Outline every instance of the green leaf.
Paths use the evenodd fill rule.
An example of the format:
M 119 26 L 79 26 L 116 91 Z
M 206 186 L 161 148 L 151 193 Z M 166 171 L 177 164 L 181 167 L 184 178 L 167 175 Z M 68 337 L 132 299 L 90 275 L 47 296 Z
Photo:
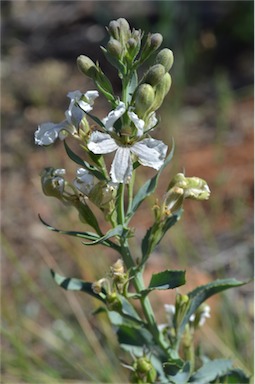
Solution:
M 86 245 L 90 245 L 103 244 L 111 247 L 114 248 L 119 251 L 120 247 L 116 244 L 108 241 L 109 238 L 117 236 L 121 236 L 123 232 L 123 227 L 122 225 L 118 225 L 118 226 L 108 231 L 104 236 L 100 237 L 97 239 L 88 243 L 89 242 L 81 242 Z
M 91 282 L 87 282 L 74 278 L 70 278 L 62 276 L 58 274 L 52 270 L 50 270 L 53 278 L 57 284 L 58 285 L 64 289 L 70 291 L 81 291 L 85 292 L 94 297 L 104 302 L 106 301 L 99 295 L 93 292 L 92 288 L 92 284 Z
M 194 290 L 188 293 L 189 298 L 190 300 L 190 304 L 188 309 L 179 327 L 178 334 L 180 338 L 180 336 L 184 330 L 185 326 L 188 322 L 190 317 L 198 308 L 203 302 L 213 295 L 220 292 L 230 288 L 241 286 L 248 282 L 242 282 L 235 279 L 229 279 L 219 279 L 207 284 L 198 287 Z
M 64 144 L 66 152 L 70 159 L 74 161 L 76 163 L 80 165 L 86 169 L 97 178 L 104 181 L 107 180 L 103 173 L 95 167 L 91 165 L 87 162 L 79 157 L 78 155 L 73 152 L 67 144 L 65 140 L 64 143 Z
M 225 374 L 232 368 L 232 364 L 233 364 L 231 360 L 221 359 L 214 359 L 216 360 L 209 361 L 206 363 L 192 375 L 189 382 L 191 383 L 200 384 L 208 384 L 208 383 Z
M 179 362 L 178 360 L 174 363 L 164 363 L 163 366 L 165 372 L 168 376 L 169 382 L 173 384 L 184 384 L 188 383 L 188 380 L 190 376 L 190 364 L 191 363 L 187 362 L 183 365 L 182 363 L 180 366 L 181 359 Z
M 87 204 L 83 204 L 80 200 L 79 202 L 75 204 L 75 206 L 79 213 L 83 221 L 84 223 L 84 221 L 94 229 L 100 235 L 102 235 L 98 222 L 93 212 Z
M 131 208 L 127 214 L 128 221 L 129 220 L 130 220 L 142 202 L 155 191 L 158 181 L 159 177 L 161 173 L 164 169 L 170 162 L 173 156 L 174 152 L 174 143 L 173 141 L 172 148 L 164 163 L 156 175 L 145 183 L 139 190 L 135 196 L 133 200 L 133 202 Z
M 146 294 L 153 290 L 161 290 L 172 289 L 180 286 L 185 284 L 186 280 L 185 279 L 185 271 L 177 270 L 176 271 L 172 270 L 166 270 L 152 275 L 148 288 L 144 290 L 140 293 L 145 294 Z
M 226 384 L 241 384 L 239 383 L 245 384 L 249 384 L 250 382 L 250 378 L 246 376 L 244 372 L 239 369 L 232 369 L 232 370 L 222 377 L 221 378 L 223 383 Z
M 120 250 L 120 247 L 112 241 L 108 240 L 109 238 L 114 236 L 119 235 L 122 233 L 122 226 L 119 226 L 107 232 L 104 236 L 101 237 L 96 234 L 97 233 L 87 232 L 70 231 L 60 230 L 55 228 L 46 223 L 41 217 L 39 214 L 39 218 L 42 223 L 50 230 L 61 234 L 72 236 L 85 239 L 90 240 L 90 242 L 83 242 L 83 244 L 88 245 L 102 244 L 106 246 L 110 247 L 118 251 Z
M 142 241 L 142 260 L 141 264 L 144 264 L 147 259 L 152 252 L 162 239 L 166 232 L 168 230 L 179 220 L 182 213 L 182 210 L 180 210 L 174 214 L 170 217 L 166 219 L 167 220 L 163 223 L 159 223 L 157 222 L 154 224 L 148 229 L 146 234 Z
M 138 72 L 134 71 L 131 78 L 130 82 L 128 84 L 127 88 L 128 100 L 126 101 L 130 102 L 131 100 L 135 90 L 138 84 L 138 78 L 137 73 Z

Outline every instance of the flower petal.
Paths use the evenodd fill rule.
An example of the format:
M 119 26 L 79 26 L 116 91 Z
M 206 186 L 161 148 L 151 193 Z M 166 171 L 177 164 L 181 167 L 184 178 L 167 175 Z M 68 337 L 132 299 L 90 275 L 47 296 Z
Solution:
M 145 122 L 137 116 L 134 112 L 130 111 L 129 110 L 128 115 L 129 117 L 132 121 L 137 129 L 137 137 L 141 137 L 143 135 Z
M 99 95 L 98 91 L 94 90 L 90 91 L 88 91 L 84 94 L 81 94 L 79 98 L 77 99 L 76 100 L 77 103 L 82 110 L 86 112 L 90 112 L 93 108 L 92 107 L 94 103 L 95 97 L 96 99 Z M 78 92 L 80 91 L 75 91 Z
M 36 144 L 41 146 L 44 145 L 46 146 L 52 144 L 59 136 L 61 131 L 66 130 L 68 130 L 68 126 L 66 120 L 62 122 L 58 124 L 57 124 L 50 122 L 39 125 L 37 130 L 36 131 L 34 136 Z
M 131 148 L 131 152 L 135 154 L 138 158 L 138 160 L 142 165 L 151 167 L 157 170 L 159 170 L 162 165 L 163 165 L 167 150 L 168 147 L 161 141 L 155 139 L 149 138 L 148 138 L 134 144 Z
M 130 154 L 130 148 L 126 147 L 119 147 L 115 155 L 111 168 L 110 174 L 113 182 L 116 183 L 125 183 L 129 181 L 129 179 L 132 175 L 132 168 L 133 170 L 132 162 Z
M 126 108 L 124 103 L 122 102 L 120 102 L 116 109 L 111 111 L 108 115 L 107 117 L 102 120 L 103 124 L 104 124 L 107 131 L 112 131 L 113 129 L 113 125 L 125 112 Z
M 112 152 L 118 148 L 118 146 L 114 140 L 109 134 L 103 133 L 99 131 L 93 131 L 91 135 L 88 145 L 88 149 L 91 151 L 96 154 L 106 154 Z

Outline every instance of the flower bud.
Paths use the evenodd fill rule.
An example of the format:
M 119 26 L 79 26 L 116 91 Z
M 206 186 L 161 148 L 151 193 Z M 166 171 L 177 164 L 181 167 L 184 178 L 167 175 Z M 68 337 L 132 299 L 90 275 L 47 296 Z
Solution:
M 173 64 L 174 60 L 173 53 L 170 49 L 166 48 L 164 48 L 157 54 L 156 59 L 156 64 L 160 64 L 164 66 L 166 72 L 168 72 L 171 68 Z
M 169 91 L 171 86 L 171 82 L 172 82 L 170 74 L 167 71 L 161 79 L 159 83 L 156 85 L 155 90 L 155 97 L 153 105 L 153 110 L 157 110 L 161 105 L 163 102 L 166 95 Z
M 65 181 L 63 177 L 64 173 L 65 175 L 65 171 L 64 169 L 44 168 L 46 169 L 42 172 L 41 179 L 42 189 L 45 195 L 48 196 L 52 196 L 61 199 L 63 196 L 64 189 L 65 185 Z
M 130 28 L 129 24 L 125 18 L 119 18 L 118 20 L 117 18 L 118 25 L 119 23 L 120 32 L 122 35 L 128 37 L 130 34 Z
M 153 88 L 150 84 L 144 83 L 143 82 L 138 88 L 136 92 L 135 99 L 135 107 L 137 115 L 142 118 L 152 105 L 154 101 L 155 93 Z
M 158 49 L 162 43 L 163 39 L 163 36 L 159 33 L 155 33 L 150 35 L 150 47 L 154 50 Z
M 78 68 L 82 73 L 91 78 L 94 79 L 97 72 L 97 69 L 95 63 L 88 57 L 84 55 L 80 55 L 77 59 L 77 64 Z
M 164 203 L 165 209 L 165 213 L 168 215 L 172 214 L 179 210 L 182 206 L 184 199 L 184 192 L 182 188 L 174 186 L 174 187 L 169 190 L 166 195 Z
M 139 373 L 146 373 L 150 371 L 152 367 L 152 365 L 150 361 L 145 357 L 141 357 L 137 359 L 136 364 L 136 368 Z
M 156 64 L 152 66 L 145 75 L 144 80 L 143 78 L 143 83 L 147 83 L 153 86 L 155 86 L 160 82 L 162 78 L 165 74 L 165 69 L 163 65 L 159 64 Z
M 106 296 L 106 302 L 107 306 L 110 311 L 114 311 L 118 312 L 121 311 L 122 307 L 122 304 L 117 294 L 117 293 L 114 292 Z
M 114 57 L 119 58 L 121 57 L 122 49 L 121 43 L 117 40 L 113 38 L 111 38 L 108 43 L 107 46 L 107 51 Z
M 113 37 L 118 40 L 119 38 L 119 29 L 120 25 L 119 25 L 118 21 L 114 20 L 112 20 L 109 24 L 108 28 L 109 34 Z

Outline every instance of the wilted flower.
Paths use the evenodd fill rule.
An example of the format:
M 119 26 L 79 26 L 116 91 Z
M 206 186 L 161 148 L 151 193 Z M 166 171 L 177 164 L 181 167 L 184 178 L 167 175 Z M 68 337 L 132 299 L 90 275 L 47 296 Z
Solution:
M 41 179 L 42 189 L 45 195 L 50 196 L 52 196 L 61 199 L 63 196 L 65 185 L 65 180 L 63 176 L 64 176 L 66 172 L 65 169 L 64 169 L 45 168 L 43 172 L 42 171 Z
M 90 172 L 83 168 L 79 168 L 76 173 L 76 177 L 74 181 L 73 180 L 73 185 L 86 196 L 89 194 L 92 189 L 94 185 L 94 177 Z
M 59 137 L 62 141 L 69 134 L 76 136 L 78 134 L 81 122 L 85 115 L 85 112 L 88 112 L 92 110 L 92 106 L 94 103 L 94 99 L 99 96 L 98 91 L 89 91 L 84 94 L 77 90 L 77 91 L 70 92 L 66 95 L 71 99 L 69 107 L 66 111 L 65 114 L 66 119 L 63 121 L 57 124 L 50 122 L 41 124 L 38 128 L 35 133 L 35 143 L 38 145 L 44 145 L 46 146 L 52 144 Z M 82 112 L 81 107 L 83 110 Z M 79 106 L 77 104 L 78 102 Z

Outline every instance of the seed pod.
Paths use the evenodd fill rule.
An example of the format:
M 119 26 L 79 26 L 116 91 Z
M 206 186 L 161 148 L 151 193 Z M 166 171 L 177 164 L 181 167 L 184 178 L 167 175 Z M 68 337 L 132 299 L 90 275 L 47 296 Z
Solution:
M 161 64 L 165 67 L 165 71 L 168 72 L 171 68 L 173 64 L 174 60 L 173 53 L 170 49 L 166 48 L 164 48 L 157 54 L 156 58 L 156 62 L 157 64 Z

